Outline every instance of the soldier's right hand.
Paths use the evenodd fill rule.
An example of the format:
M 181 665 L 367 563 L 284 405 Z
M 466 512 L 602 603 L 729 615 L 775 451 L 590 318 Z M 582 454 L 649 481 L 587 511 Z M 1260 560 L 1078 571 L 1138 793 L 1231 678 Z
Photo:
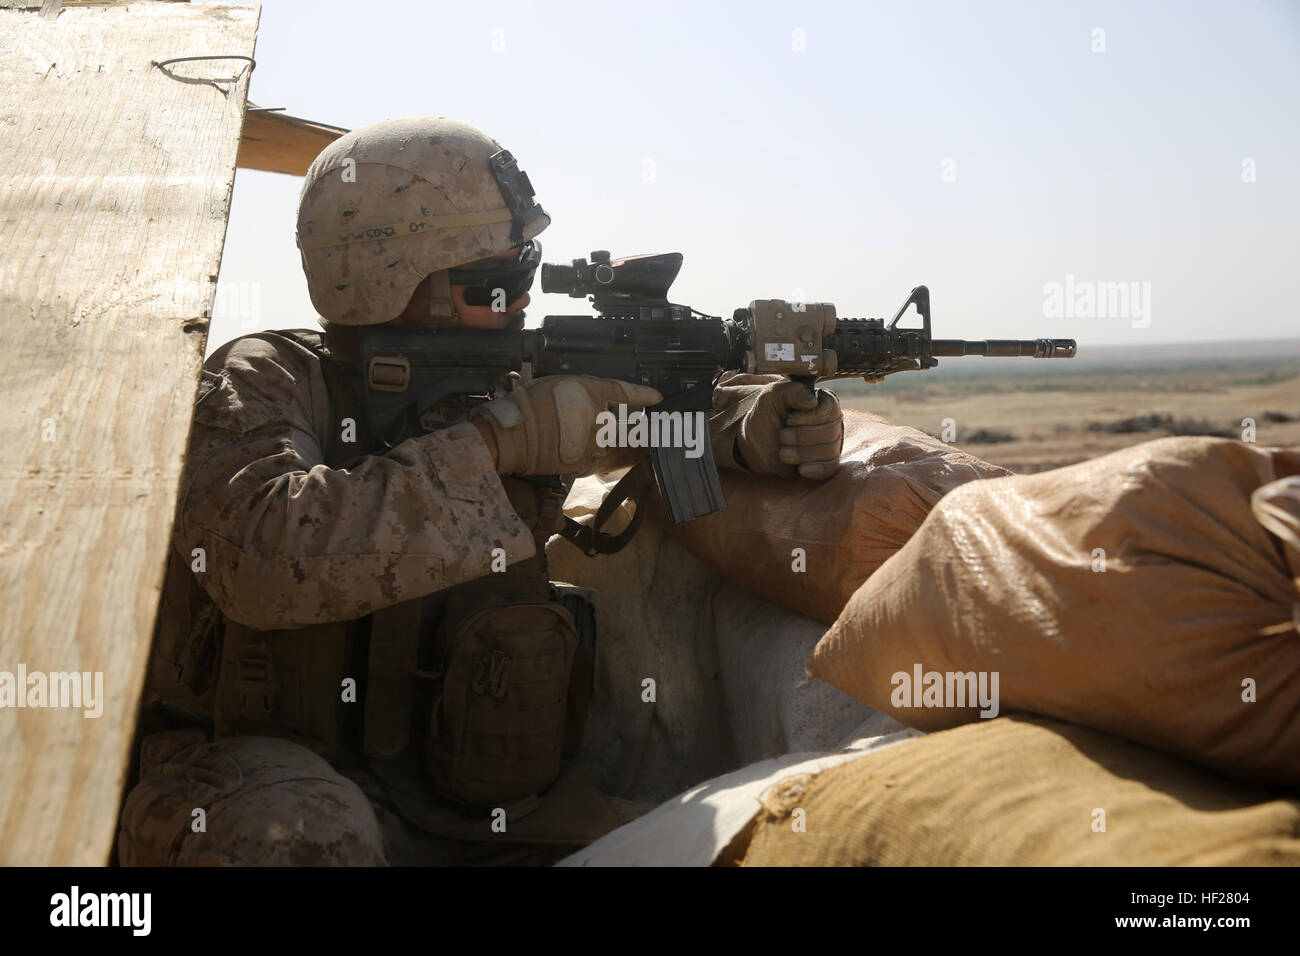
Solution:
M 607 450 L 597 446 L 597 414 L 605 410 L 616 412 L 619 404 L 626 405 L 628 413 L 659 403 L 664 396 L 653 388 L 616 380 L 584 376 L 546 376 L 475 408 L 473 420 L 494 453 L 498 474 L 536 475 L 589 473 L 593 460 Z

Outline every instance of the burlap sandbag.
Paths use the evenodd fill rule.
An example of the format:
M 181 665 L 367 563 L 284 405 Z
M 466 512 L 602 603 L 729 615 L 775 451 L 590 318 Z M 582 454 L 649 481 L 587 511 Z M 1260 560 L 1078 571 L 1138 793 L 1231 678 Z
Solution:
M 951 489 L 976 479 L 1009 475 L 1008 471 L 961 451 L 919 431 L 866 413 L 846 411 L 842 468 L 833 478 L 823 481 L 758 476 L 727 470 L 721 472 L 727 503 L 725 511 L 669 527 L 674 538 L 733 583 L 767 599 L 825 623 L 833 623 L 854 591 L 913 535 L 935 503 Z M 803 549 L 803 571 L 796 570 L 795 548 Z
M 898 673 L 997 672 L 1001 711 L 1025 710 L 1113 732 L 1248 780 L 1300 784 L 1300 639 L 1296 607 L 1300 551 L 1290 551 L 1251 514 L 1251 493 L 1285 475 L 1300 473 L 1300 451 L 1267 449 L 1220 439 L 1169 437 L 1055 471 L 970 484 L 953 491 L 935 508 L 917 534 L 858 591 L 808 661 L 812 674 L 912 726 L 933 731 L 976 718 L 972 708 L 908 705 Z
M 1097 731 L 1040 717 L 1015 716 L 933 734 L 873 753 L 810 777 L 783 781 L 766 793 L 743 856 L 743 865 L 1140 865 L 1145 866 L 1300 865 L 1300 800 L 1223 778 L 1179 760 Z

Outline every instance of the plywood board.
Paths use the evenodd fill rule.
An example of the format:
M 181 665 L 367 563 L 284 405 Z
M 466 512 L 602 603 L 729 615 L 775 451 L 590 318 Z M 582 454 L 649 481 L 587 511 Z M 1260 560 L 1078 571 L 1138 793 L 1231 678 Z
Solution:
M 93 6 L 121 5 L 132 2 L 189 2 L 189 0 L 0 0 L 0 9 L 32 9 L 41 10 L 47 8 L 53 8 L 57 10 L 67 7 L 82 6 Z
M 0 432 L 0 702 L 6 673 L 102 673 L 101 716 L 86 717 L 86 707 L 0 707 L 0 864 L 102 864 L 108 862 L 150 644 L 192 407 L 224 238 L 249 75 L 246 58 L 154 65 L 170 57 L 223 55 L 252 57 L 259 13 L 258 6 L 142 3 L 64 8 L 53 20 L 25 11 L 0 10 L 0 393 L 5 399 Z
M 259 110 L 250 103 L 245 119 L 237 162 L 240 167 L 303 176 L 314 159 L 324 148 L 348 130 L 277 112 Z

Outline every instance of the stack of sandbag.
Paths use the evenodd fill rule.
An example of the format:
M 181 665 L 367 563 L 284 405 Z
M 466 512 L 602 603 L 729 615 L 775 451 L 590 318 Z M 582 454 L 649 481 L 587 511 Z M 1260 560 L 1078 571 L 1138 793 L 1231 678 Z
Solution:
M 975 480 L 1009 475 L 1007 470 L 965 453 L 915 429 L 897 425 L 870 414 L 846 410 L 842 469 L 828 481 L 816 481 L 751 475 L 731 470 L 720 471 L 728 507 L 722 512 L 669 527 L 673 537 L 728 580 L 774 602 L 826 623 L 834 621 L 853 592 L 912 536 L 936 502 L 955 487 Z
M 780 778 L 762 795 L 759 815 L 717 862 L 750 866 L 835 865 L 1142 865 L 1300 865 L 1300 801 L 1214 775 L 1182 761 L 1099 732 L 1045 718 L 1018 716 L 968 725 L 902 743 L 820 772 Z M 604 838 L 616 842 L 621 830 Z
M 971 706 L 970 688 L 996 689 L 997 702 L 984 712 L 1029 711 L 1112 732 L 1241 778 L 1277 784 L 1300 784 L 1300 546 L 1300 450 L 1269 449 L 1222 439 L 1169 437 L 1055 471 L 969 483 L 950 492 L 934 509 L 913 538 L 860 588 L 808 660 L 811 673 L 911 726 L 933 731 L 977 718 L 981 704 Z

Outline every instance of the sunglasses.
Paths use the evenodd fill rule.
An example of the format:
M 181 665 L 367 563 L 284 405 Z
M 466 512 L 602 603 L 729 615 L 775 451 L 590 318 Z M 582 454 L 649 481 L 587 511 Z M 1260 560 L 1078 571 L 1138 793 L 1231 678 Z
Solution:
M 542 255 L 541 244 L 535 240 L 530 240 L 520 246 L 517 260 L 510 264 L 483 269 L 449 269 L 449 282 L 453 285 L 464 285 L 464 302 L 473 307 L 491 305 L 504 299 L 503 306 L 515 301 L 531 288 Z

